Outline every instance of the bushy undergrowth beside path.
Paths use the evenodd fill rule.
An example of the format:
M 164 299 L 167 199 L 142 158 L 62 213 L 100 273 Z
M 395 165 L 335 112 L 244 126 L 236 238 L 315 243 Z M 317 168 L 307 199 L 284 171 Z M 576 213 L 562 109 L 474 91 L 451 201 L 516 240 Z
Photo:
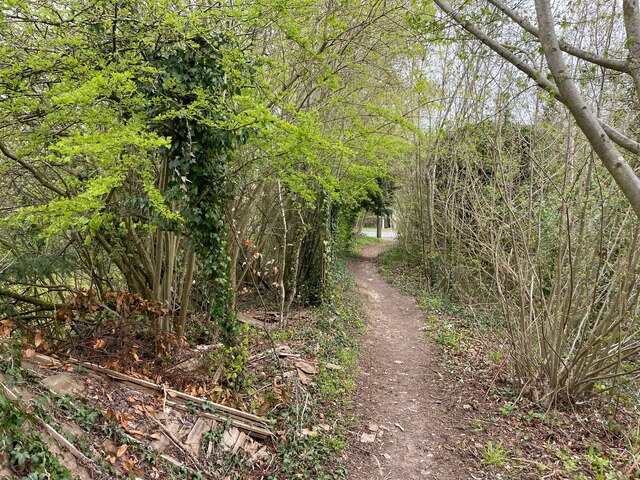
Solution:
M 423 331 L 442 350 L 445 368 L 439 373 L 449 379 L 454 388 L 450 397 L 443 400 L 450 409 L 462 409 L 468 430 L 465 441 L 453 446 L 463 454 L 471 454 L 490 478 L 531 479 L 601 479 L 605 480 L 638 478 L 640 474 L 640 433 L 638 392 L 633 390 L 619 391 L 615 395 L 603 394 L 588 401 L 563 407 L 549 408 L 526 398 L 515 380 L 508 361 L 507 334 L 499 319 L 486 315 L 481 309 L 462 305 L 425 289 L 426 282 L 418 269 L 409 261 L 402 247 L 392 246 L 382 253 L 379 260 L 380 268 L 386 280 L 407 293 L 414 295 L 425 313 Z

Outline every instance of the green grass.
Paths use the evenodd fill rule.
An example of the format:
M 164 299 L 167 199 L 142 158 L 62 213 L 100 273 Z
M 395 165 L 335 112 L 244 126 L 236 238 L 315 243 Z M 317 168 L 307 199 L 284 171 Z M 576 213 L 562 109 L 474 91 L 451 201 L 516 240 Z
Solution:
M 276 343 L 303 344 L 303 351 L 318 359 L 318 373 L 314 377 L 314 383 L 299 391 L 287 409 L 279 412 L 278 427 L 286 432 L 280 440 L 273 464 L 277 473 L 264 477 L 269 479 L 292 478 L 314 480 L 341 480 L 346 478 L 347 472 L 341 463 L 342 453 L 347 447 L 350 439 L 349 430 L 352 420 L 346 411 L 352 400 L 352 392 L 356 385 L 357 367 L 356 362 L 360 352 L 359 340 L 356 334 L 364 329 L 359 298 L 355 292 L 355 285 L 346 268 L 346 260 L 342 258 L 335 261 L 332 267 L 324 302 L 311 312 L 311 318 L 295 327 L 274 332 L 272 336 Z M 330 426 L 329 430 L 317 429 L 313 435 L 300 435 L 301 428 L 310 430 L 322 424 Z M 325 368 L 327 362 L 339 365 L 340 369 Z M 372 243 L 367 240 L 358 242 L 359 246 Z
M 385 240 L 373 237 L 369 237 L 362 235 L 358 235 L 353 237 L 347 249 L 344 253 L 346 257 L 351 258 L 356 258 L 361 257 L 362 249 L 369 245 L 373 244 L 384 243 Z
M 508 458 L 506 453 L 504 449 L 500 443 L 493 444 L 495 443 L 489 441 L 486 446 L 482 453 L 482 458 L 481 463 L 485 466 L 491 466 L 500 467 L 506 465 L 508 462 Z

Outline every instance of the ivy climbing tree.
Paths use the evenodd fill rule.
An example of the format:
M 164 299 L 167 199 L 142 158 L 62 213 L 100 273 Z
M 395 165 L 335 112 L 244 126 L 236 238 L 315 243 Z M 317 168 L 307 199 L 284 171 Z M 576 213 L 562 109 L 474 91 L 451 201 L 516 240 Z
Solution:
M 0 96 L 11 99 L 0 106 L 4 120 L 0 141 L 2 184 L 16 196 L 1 199 L 0 310 L 17 321 L 47 323 L 73 291 L 94 291 L 103 302 L 111 291 L 123 291 L 166 305 L 165 313 L 155 321 L 156 333 L 174 332 L 182 336 L 192 296 L 198 295 L 203 306 L 222 327 L 224 342 L 232 344 L 236 335 L 230 307 L 228 255 L 222 213 L 230 195 L 227 152 L 245 140 L 246 130 L 229 126 L 235 111 L 232 107 L 243 83 L 251 82 L 246 61 L 224 22 L 219 21 L 220 10 L 162 1 L 102 2 L 90 7 L 80 0 L 58 5 L 17 1 L 1 3 L 2 57 L 0 68 Z M 198 268 L 204 280 L 192 287 Z
M 246 139 L 247 129 L 232 130 L 220 128 L 234 112 L 228 105 L 219 101 L 227 95 L 233 95 L 238 87 L 223 68 L 223 50 L 232 40 L 220 34 L 212 34 L 207 38 L 200 36 L 190 40 L 187 45 L 162 51 L 150 62 L 159 72 L 145 88 L 150 102 L 149 116 L 155 131 L 163 137 L 170 138 L 170 145 L 163 152 L 167 189 L 164 201 L 176 204 L 183 221 L 176 224 L 176 228 L 189 239 L 189 245 L 202 263 L 201 277 L 209 297 L 211 316 L 220 324 L 223 342 L 229 346 L 237 344 L 239 332 L 231 306 L 232 297 L 229 276 L 229 255 L 227 249 L 227 230 L 223 216 L 224 209 L 232 194 L 230 187 L 228 152 Z

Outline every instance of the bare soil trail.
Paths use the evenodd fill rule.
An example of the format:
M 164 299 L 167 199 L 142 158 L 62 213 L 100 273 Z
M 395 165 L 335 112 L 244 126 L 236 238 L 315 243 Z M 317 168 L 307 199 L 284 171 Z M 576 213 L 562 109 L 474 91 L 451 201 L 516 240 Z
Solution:
M 351 480 L 408 480 L 427 479 L 450 480 L 472 479 L 471 468 L 472 459 L 453 448 L 466 438 L 464 431 L 464 421 L 455 410 L 447 411 L 453 389 L 441 371 L 437 347 L 431 343 L 420 329 L 424 324 L 424 314 L 417 305 L 415 299 L 390 286 L 379 274 L 373 260 L 388 245 L 375 243 L 365 248 L 361 258 L 352 262 L 349 268 L 365 301 L 367 329 L 362 342 L 365 352 L 360 361 L 360 368 L 354 413 L 360 420 L 358 435 L 347 457 Z

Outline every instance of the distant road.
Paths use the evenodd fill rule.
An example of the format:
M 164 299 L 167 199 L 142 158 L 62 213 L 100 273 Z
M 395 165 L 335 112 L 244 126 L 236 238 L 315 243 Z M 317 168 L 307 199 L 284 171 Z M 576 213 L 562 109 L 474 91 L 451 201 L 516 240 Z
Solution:
M 383 229 L 382 234 L 382 238 L 385 239 L 396 239 L 396 234 L 395 230 L 389 229 Z M 365 228 L 367 229 L 362 229 L 362 234 L 366 236 L 375 238 L 376 236 L 376 231 L 375 229 Z

